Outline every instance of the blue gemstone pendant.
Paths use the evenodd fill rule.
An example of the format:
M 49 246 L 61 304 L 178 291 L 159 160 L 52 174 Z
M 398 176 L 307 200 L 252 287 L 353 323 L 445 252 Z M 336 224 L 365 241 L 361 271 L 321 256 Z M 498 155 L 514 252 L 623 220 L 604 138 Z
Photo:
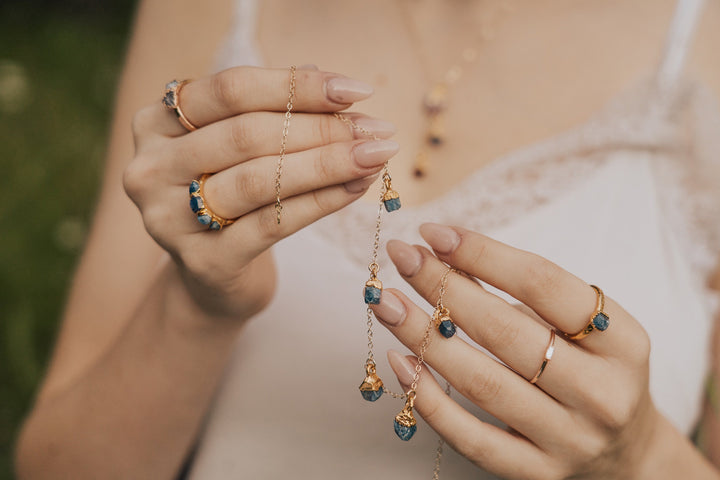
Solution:
M 402 411 L 395 417 L 394 424 L 394 431 L 401 440 L 406 441 L 410 440 L 417 430 L 416 420 L 412 412 L 414 395 L 413 397 L 409 397 Z M 411 393 L 415 393 L 412 390 Z
M 395 191 L 389 188 L 383 196 L 383 201 L 386 211 L 391 212 L 397 210 L 401 208 L 401 204 L 399 194 Z
M 366 365 L 366 376 L 359 389 L 363 398 L 367 401 L 373 402 L 379 399 L 384 392 L 382 381 L 376 373 L 376 365 L 370 359 Z
M 450 338 L 455 335 L 456 331 L 455 324 L 450 320 L 444 320 L 438 325 L 438 329 L 441 334 L 446 338 Z
M 376 278 L 372 278 L 366 282 L 364 289 L 364 302 L 367 304 L 379 304 L 380 302 L 382 290 L 382 282 Z

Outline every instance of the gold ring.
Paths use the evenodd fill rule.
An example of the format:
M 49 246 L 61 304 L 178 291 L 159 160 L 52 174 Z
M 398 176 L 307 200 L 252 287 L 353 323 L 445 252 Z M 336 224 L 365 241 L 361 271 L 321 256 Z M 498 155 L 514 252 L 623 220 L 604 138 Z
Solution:
M 579 340 L 584 338 L 590 334 L 593 330 L 605 331 L 609 326 L 610 317 L 604 312 L 604 293 L 600 288 L 594 285 L 589 285 L 595 290 L 597 297 L 597 302 L 595 310 L 591 316 L 588 325 L 578 333 L 570 335 L 571 334 L 565 334 L 566 337 L 571 340 Z
M 184 85 L 188 83 L 188 80 L 179 81 L 174 80 L 166 84 L 166 88 L 162 103 L 168 108 L 174 111 L 179 121 L 183 127 L 189 131 L 193 131 L 197 130 L 197 127 L 191 123 L 181 110 L 180 103 L 180 93 Z
M 555 330 L 550 330 L 551 334 L 549 342 L 545 352 L 543 361 L 540 367 L 537 372 L 534 376 L 530 381 L 531 384 L 535 384 L 539 379 L 543 373 L 547 365 L 551 359 L 553 355 L 555 350 L 555 346 L 556 336 Z
M 197 216 L 198 221 L 203 225 L 207 226 L 211 230 L 220 230 L 225 226 L 232 224 L 236 220 L 227 219 L 219 216 L 212 212 L 205 199 L 203 193 L 205 180 L 211 176 L 207 173 L 202 175 L 199 179 L 195 179 L 191 182 L 189 187 L 190 199 L 190 207 Z

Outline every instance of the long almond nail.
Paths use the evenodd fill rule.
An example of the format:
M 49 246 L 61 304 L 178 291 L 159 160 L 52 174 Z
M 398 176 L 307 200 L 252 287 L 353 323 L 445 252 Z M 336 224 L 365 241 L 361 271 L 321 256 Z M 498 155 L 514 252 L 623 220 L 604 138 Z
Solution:
M 397 142 L 390 140 L 371 140 L 355 145 L 352 150 L 352 155 L 356 164 L 363 168 L 369 168 L 381 166 L 389 159 L 399 151 L 399 145 Z
M 422 257 L 419 251 L 414 247 L 404 242 L 397 240 L 390 240 L 387 245 L 386 249 L 390 257 L 400 274 L 406 277 L 410 277 L 416 274 L 420 269 L 422 262 Z
M 451 254 L 459 245 L 461 239 L 457 232 L 452 228 L 445 225 L 431 223 L 427 223 L 420 226 L 420 234 L 431 247 L 437 252 L 443 254 Z
M 350 193 L 354 194 L 361 193 L 367 190 L 375 181 L 378 177 L 379 173 L 351 181 L 344 184 L 344 188 Z
M 415 365 L 413 365 L 407 357 L 394 350 L 389 350 L 387 353 L 387 357 L 391 367 L 397 376 L 399 381 L 403 386 L 407 387 L 412 384 L 415 372 Z
M 333 77 L 326 82 L 326 94 L 328 99 L 336 103 L 345 104 L 353 103 L 367 98 L 372 94 L 374 90 L 372 86 L 366 83 L 351 78 L 343 77 Z
M 381 296 L 381 300 L 379 304 L 370 306 L 378 319 L 387 324 L 393 326 L 400 326 L 405 319 L 407 314 L 406 307 L 402 301 L 390 291 L 384 291 Z

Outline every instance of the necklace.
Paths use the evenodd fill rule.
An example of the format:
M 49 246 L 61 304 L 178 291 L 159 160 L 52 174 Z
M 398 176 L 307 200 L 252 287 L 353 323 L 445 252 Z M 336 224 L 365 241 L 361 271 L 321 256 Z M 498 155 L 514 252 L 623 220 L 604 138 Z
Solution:
M 508 0 L 494 0 L 492 8 L 488 7 L 482 17 L 478 30 L 477 38 L 469 45 L 462 49 L 457 61 L 441 76 L 431 75 L 432 70 L 422 47 L 421 37 L 415 24 L 412 20 L 412 13 L 407 1 L 401 1 L 402 15 L 405 24 L 405 28 L 410 37 L 413 44 L 417 46 L 417 56 L 427 84 L 432 84 L 424 95 L 422 105 L 426 120 L 426 130 L 423 143 L 416 154 L 413 163 L 413 176 L 418 179 L 426 177 L 429 170 L 431 157 L 445 142 L 445 112 L 448 106 L 448 98 L 450 90 L 477 59 L 479 46 L 493 40 L 495 36 L 495 29 L 504 13 L 512 11 L 513 7 Z

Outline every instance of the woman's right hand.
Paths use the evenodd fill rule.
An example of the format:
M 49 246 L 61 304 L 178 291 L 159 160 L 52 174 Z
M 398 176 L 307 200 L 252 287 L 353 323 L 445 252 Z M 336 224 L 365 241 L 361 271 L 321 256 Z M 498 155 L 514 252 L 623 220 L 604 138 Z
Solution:
M 134 118 L 135 157 L 124 172 L 124 188 L 141 212 L 145 227 L 155 241 L 172 256 L 187 293 L 200 308 L 212 316 L 246 319 L 266 306 L 275 291 L 275 269 L 268 248 L 281 239 L 360 198 L 379 174 L 385 162 L 397 152 L 398 144 L 388 140 L 373 140 L 358 134 L 331 114 L 369 96 L 372 92 L 371 87 L 356 80 L 311 68 L 299 68 L 296 73 L 296 90 L 282 177 L 282 222 L 276 222 L 276 172 L 289 89 L 289 69 L 237 67 L 185 84 L 181 92 L 180 105 L 184 114 L 198 129 L 190 133 L 182 127 L 174 113 L 158 102 L 139 111 Z M 238 220 L 219 231 L 210 231 L 198 222 L 189 205 L 189 183 L 204 173 L 212 174 L 204 184 L 204 198 L 214 213 L 224 218 Z M 395 133 L 391 123 L 356 114 L 346 114 L 358 125 L 383 139 Z

